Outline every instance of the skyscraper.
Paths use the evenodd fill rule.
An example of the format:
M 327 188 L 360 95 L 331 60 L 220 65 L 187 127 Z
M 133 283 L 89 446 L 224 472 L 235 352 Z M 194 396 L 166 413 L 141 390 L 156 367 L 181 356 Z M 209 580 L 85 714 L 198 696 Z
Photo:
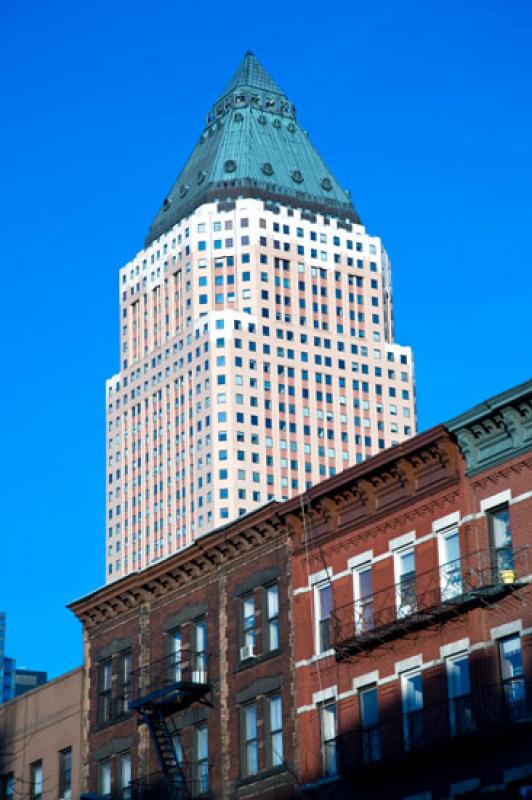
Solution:
M 143 249 L 120 270 L 120 371 L 107 381 L 107 576 L 110 581 L 155 562 L 224 523 L 273 498 L 289 498 L 321 480 L 416 433 L 412 350 L 394 342 L 390 262 L 379 237 L 367 233 L 347 193 L 328 169 L 297 120 L 294 106 L 250 51 L 206 117 L 205 126 L 192 153 L 151 224 Z

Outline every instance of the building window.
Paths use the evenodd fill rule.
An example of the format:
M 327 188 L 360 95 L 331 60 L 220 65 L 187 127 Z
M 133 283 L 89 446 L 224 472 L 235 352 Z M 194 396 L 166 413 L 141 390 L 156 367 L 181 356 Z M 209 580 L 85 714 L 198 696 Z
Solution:
M 30 766 L 30 800 L 42 800 L 43 782 L 43 770 L 42 761 L 33 762 Z
M 72 751 L 70 747 L 59 752 L 59 796 L 60 800 L 71 800 L 72 796 Z
M 319 653 L 326 652 L 331 648 L 332 640 L 332 622 L 331 618 L 332 608 L 332 588 L 329 582 L 318 585 L 316 588 L 316 599 L 317 639 L 317 649 Z
M 372 568 L 370 564 L 366 564 L 355 571 L 354 576 L 355 606 L 355 629 L 357 633 L 363 633 L 374 628 L 374 603 L 372 583 Z
M 487 512 L 490 537 L 490 544 L 493 556 L 493 567 L 496 571 L 496 579 L 500 578 L 501 571 L 508 570 L 512 570 L 514 565 L 512 543 L 512 536 L 510 524 L 510 519 L 509 506 L 505 505 Z
M 99 665 L 99 687 L 98 710 L 98 718 L 100 723 L 105 723 L 110 721 L 111 717 L 111 703 L 112 681 L 112 660 L 108 659 Z
M 118 790 L 118 797 L 122 800 L 130 800 L 131 794 L 131 756 L 129 752 L 125 752 L 118 756 L 117 774 Z
M 454 598 L 462 593 L 462 584 L 461 567 L 459 534 L 457 529 L 441 533 L 439 540 L 440 580 L 441 596 L 443 601 Z
M 170 672 L 169 679 L 177 682 L 181 680 L 182 674 L 182 635 L 180 630 L 176 630 L 170 634 Z
M 322 773 L 327 776 L 336 774 L 337 770 L 336 753 L 336 704 L 334 700 L 330 700 L 320 705 L 321 750 L 322 754 Z
M 415 612 L 416 608 L 415 564 L 415 560 L 414 549 L 399 552 L 395 554 L 397 579 L 396 584 L 396 605 L 398 618 L 403 618 Z
M 195 781 L 194 794 L 202 794 L 207 792 L 209 788 L 208 771 L 208 729 L 206 723 L 195 728 L 194 733 L 194 743 Z
M 267 649 L 270 651 L 280 648 L 280 631 L 279 608 L 279 598 L 278 585 L 276 584 L 266 588 L 267 633 Z
M 241 602 L 241 632 L 242 630 L 240 657 L 244 660 L 255 656 L 256 634 L 255 600 L 253 594 L 243 598 Z
M 129 711 L 129 702 L 131 698 L 132 669 L 131 656 L 131 652 L 127 651 L 120 654 L 118 660 L 118 709 L 117 707 L 118 716 L 125 716 Z
M 111 760 L 107 758 L 107 760 L 99 762 L 98 767 L 98 793 L 101 795 L 111 795 Z
M 8 773 L 0 777 L 0 800 L 14 800 L 14 773 Z
M 256 704 L 254 703 L 244 707 L 242 711 L 243 723 L 243 772 L 244 776 L 255 775 L 258 771 L 258 748 L 257 725 L 257 715 Z
M 403 728 L 404 744 L 405 750 L 415 749 L 421 745 L 423 741 L 423 702 L 422 679 L 421 672 L 414 672 L 402 675 L 401 682 L 402 698 L 403 720 Z
M 273 767 L 283 765 L 283 737 L 282 714 L 282 700 L 280 695 L 274 695 L 267 698 L 268 708 L 268 736 L 269 738 L 267 751 L 269 759 L 269 766 Z
M 381 749 L 379 725 L 378 702 L 378 692 L 376 686 L 369 686 L 360 690 L 359 694 L 360 714 L 362 733 L 362 759 L 367 763 L 379 760 L 381 755 Z
M 192 642 L 195 653 L 194 652 L 192 682 L 207 684 L 207 628 L 205 619 L 197 619 L 192 626 Z
M 449 721 L 451 736 L 460 735 L 470 732 L 473 728 L 473 722 L 468 655 L 464 653 L 448 658 L 446 662 L 449 705 Z
M 519 633 L 500 639 L 499 645 L 500 665 L 504 697 L 509 717 L 513 721 L 521 719 L 526 715 L 526 696 L 522 658 L 521 639 Z

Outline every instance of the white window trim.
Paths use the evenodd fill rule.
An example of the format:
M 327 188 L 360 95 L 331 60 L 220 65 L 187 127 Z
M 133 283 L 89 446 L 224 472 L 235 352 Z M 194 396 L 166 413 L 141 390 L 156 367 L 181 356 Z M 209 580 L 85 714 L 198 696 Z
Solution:
M 468 637 L 451 643 L 445 644 L 440 647 L 440 655 L 443 660 L 456 656 L 463 653 L 468 653 L 470 648 L 470 641 Z
M 480 504 L 480 509 L 484 512 L 501 505 L 511 502 L 511 489 L 507 489 L 495 495 L 489 497 L 482 500 Z
M 378 685 L 379 679 L 379 673 L 378 669 L 373 671 L 359 676 L 353 679 L 353 691 L 355 692 L 360 690 L 367 686 L 372 685 Z
M 332 700 L 337 700 L 338 693 L 336 684 L 313 693 L 312 698 L 313 705 L 317 707 L 320 704 Z
M 333 652 L 333 647 L 326 651 L 320 650 L 320 631 L 321 609 L 320 596 L 319 598 L 320 589 L 325 586 L 330 586 L 332 596 L 332 586 L 330 577 L 327 577 L 326 571 L 324 569 L 324 577 L 320 582 L 313 584 L 313 596 L 314 638 L 314 652 L 316 656 L 322 656 L 326 653 Z
M 399 567 L 402 556 L 411 552 L 414 556 L 414 572 L 416 565 L 416 556 L 414 543 L 410 543 L 400 549 L 394 550 L 393 553 L 394 575 L 395 597 L 395 604 L 396 612 L 399 612 L 401 607 L 400 602 L 400 595 L 399 590 L 400 578 Z
M 372 562 L 374 557 L 372 548 L 364 552 L 354 556 L 349 559 L 347 563 L 348 569 L 353 570 L 357 569 L 361 566 Z
M 460 524 L 460 512 L 456 511 L 451 513 L 432 522 L 432 529 L 433 533 L 440 532 L 452 527 L 458 527 Z
M 416 536 L 416 531 L 411 531 L 400 536 L 389 540 L 389 551 L 392 552 L 405 548 L 405 549 L 415 544 Z
M 496 641 L 499 639 L 516 634 L 522 635 L 522 620 L 518 619 L 490 629 L 490 637 L 492 641 Z

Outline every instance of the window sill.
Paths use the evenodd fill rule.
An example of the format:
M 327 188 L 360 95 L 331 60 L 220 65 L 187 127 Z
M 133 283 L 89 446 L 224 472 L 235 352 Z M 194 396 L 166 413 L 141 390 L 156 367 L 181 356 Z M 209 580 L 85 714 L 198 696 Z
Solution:
M 276 776 L 280 774 L 290 772 L 284 764 L 278 766 L 269 768 L 258 772 L 256 774 L 240 778 L 235 783 L 236 788 L 242 787 Z
M 237 673 L 259 664 L 261 664 L 280 655 L 282 651 L 282 648 L 278 648 L 263 654 L 240 661 L 234 672 Z
M 114 725 L 119 724 L 132 718 L 133 715 L 131 711 L 113 719 L 104 721 L 99 721 L 94 725 L 93 731 L 96 732 L 106 729 Z

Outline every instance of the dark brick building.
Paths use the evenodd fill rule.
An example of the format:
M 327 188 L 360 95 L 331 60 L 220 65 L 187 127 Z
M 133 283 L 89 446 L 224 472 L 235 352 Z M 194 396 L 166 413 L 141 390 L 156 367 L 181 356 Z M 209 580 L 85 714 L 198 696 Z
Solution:
M 267 506 L 198 540 L 194 545 L 156 565 L 107 586 L 70 606 L 85 626 L 84 783 L 87 791 L 118 798 L 183 797 L 241 798 L 341 797 L 435 800 L 456 797 L 525 798 L 532 792 L 532 589 L 532 382 L 526 383 L 452 420 L 319 484 L 300 497 Z

